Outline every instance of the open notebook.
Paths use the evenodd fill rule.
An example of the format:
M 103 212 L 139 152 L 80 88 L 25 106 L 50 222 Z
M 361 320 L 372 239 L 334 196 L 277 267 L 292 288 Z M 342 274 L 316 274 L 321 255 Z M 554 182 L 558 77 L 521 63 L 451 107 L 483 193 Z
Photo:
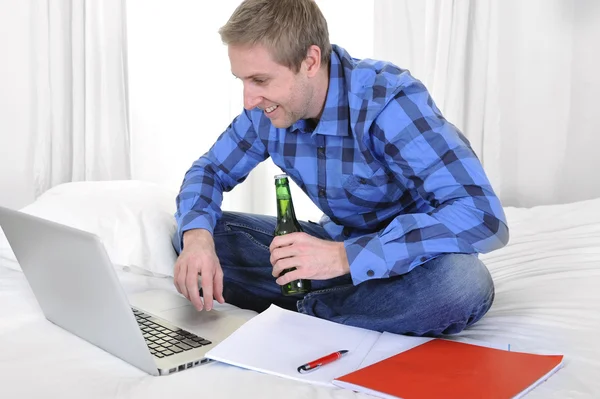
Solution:
M 247 322 L 226 339 L 206 354 L 208 358 L 252 370 L 319 385 L 332 386 L 332 381 L 335 377 L 357 370 L 381 334 L 377 332 L 355 327 L 346 326 L 303 314 L 290 311 L 271 305 L 268 309 Z M 300 374 L 296 368 L 306 363 L 338 350 L 349 350 L 348 354 L 341 359 L 307 374 Z
M 436 342 L 448 342 L 458 344 L 462 348 L 474 347 L 474 353 L 514 353 L 508 351 L 508 345 L 499 345 L 469 340 L 467 344 L 429 338 L 411 337 L 388 333 L 383 333 L 339 324 L 279 308 L 272 304 L 269 309 L 251 319 L 221 343 L 206 354 L 208 358 L 244 368 L 310 383 L 327 386 L 336 385 L 381 396 L 394 397 L 394 392 L 378 391 L 379 386 L 374 387 L 369 385 L 371 378 L 366 374 L 357 374 L 358 379 L 344 380 L 344 376 L 350 376 L 373 367 L 389 367 L 388 371 L 395 375 L 391 381 L 398 381 L 398 377 L 417 367 L 426 375 L 432 367 L 417 363 L 397 366 L 385 360 L 397 354 L 409 353 L 420 348 L 434 348 L 430 353 L 443 357 L 445 352 L 439 352 L 435 349 Z M 347 355 L 310 373 L 302 374 L 297 371 L 298 367 L 310 361 L 339 350 L 349 350 Z M 446 395 L 438 395 L 433 397 L 450 397 Z M 432 397 L 420 394 L 416 397 Z

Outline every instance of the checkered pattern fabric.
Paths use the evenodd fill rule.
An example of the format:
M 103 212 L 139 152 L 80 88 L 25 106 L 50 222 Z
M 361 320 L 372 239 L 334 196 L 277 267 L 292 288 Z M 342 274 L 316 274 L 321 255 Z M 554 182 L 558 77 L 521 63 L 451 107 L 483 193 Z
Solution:
M 330 79 L 325 107 L 320 121 L 300 120 L 287 129 L 274 128 L 260 108 L 242 112 L 218 139 L 212 148 L 194 163 L 185 176 L 177 201 L 177 218 L 180 237 L 188 229 L 203 228 L 212 231 L 221 213 L 222 194 L 242 182 L 258 163 L 270 157 L 312 200 L 324 213 L 320 222 L 333 240 L 344 241 L 354 283 L 403 274 L 443 253 L 485 253 L 505 245 L 508 240 L 508 230 L 503 209 L 467 139 L 442 116 L 423 84 L 405 71 L 388 62 L 354 59 L 343 49 L 334 45 L 330 66 Z

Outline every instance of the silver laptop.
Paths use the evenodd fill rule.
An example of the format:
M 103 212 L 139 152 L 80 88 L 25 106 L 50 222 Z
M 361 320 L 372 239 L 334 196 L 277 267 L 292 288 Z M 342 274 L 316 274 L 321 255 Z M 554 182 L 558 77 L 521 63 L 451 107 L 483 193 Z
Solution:
M 13 210 L 0 207 L 0 224 L 46 318 L 53 323 L 152 375 L 166 375 L 208 362 L 205 353 L 228 336 L 246 321 L 244 318 L 216 310 L 199 312 L 184 298 L 172 292 L 161 290 L 148 291 L 128 298 L 123 290 L 112 264 L 102 243 L 96 235 Z

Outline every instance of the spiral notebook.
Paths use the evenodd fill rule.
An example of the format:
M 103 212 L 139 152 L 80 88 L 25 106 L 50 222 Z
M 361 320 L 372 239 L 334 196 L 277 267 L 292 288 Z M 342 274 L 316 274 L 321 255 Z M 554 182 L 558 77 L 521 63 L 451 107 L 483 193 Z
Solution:
M 562 366 L 563 355 L 543 355 L 515 352 L 448 340 L 434 339 L 355 371 L 334 379 L 333 385 L 385 398 L 432 398 L 459 399 L 479 398 L 494 399 L 519 398 L 549 377 Z

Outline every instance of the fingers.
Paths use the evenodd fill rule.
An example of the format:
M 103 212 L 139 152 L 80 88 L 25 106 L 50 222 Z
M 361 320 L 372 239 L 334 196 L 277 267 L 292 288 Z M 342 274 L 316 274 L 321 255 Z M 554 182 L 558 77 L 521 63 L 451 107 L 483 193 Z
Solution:
M 225 302 L 223 295 L 223 273 L 217 256 L 215 252 L 212 236 L 204 230 L 200 229 L 186 231 L 187 242 L 178 258 L 174 268 L 174 283 L 179 293 L 186 297 L 194 306 L 199 312 L 203 309 L 210 310 L 213 308 L 213 295 L 216 300 L 221 303 Z M 202 298 L 200 295 L 198 277 L 201 276 Z
M 282 276 L 276 279 L 276 283 L 280 285 L 283 285 L 287 284 L 292 281 L 297 280 L 302 278 L 300 269 L 296 269 L 286 273 Z
M 214 275 L 211 273 L 206 273 L 202 275 L 202 281 L 201 281 L 203 293 L 204 302 L 204 306 L 207 311 L 211 310 L 213 306 L 213 287 Z
M 225 300 L 223 296 L 223 277 L 224 275 L 221 268 L 219 267 L 216 272 L 214 278 L 214 290 L 213 295 L 216 300 L 220 303 L 222 304 L 226 301 Z
M 269 247 L 270 252 L 272 253 L 275 249 L 280 247 L 281 245 L 282 247 L 282 242 L 285 242 L 287 237 L 289 236 L 289 234 L 287 235 L 279 236 L 275 236 L 272 241 Z
M 276 276 L 279 274 L 274 271 L 278 268 L 277 267 L 278 263 L 280 263 L 286 259 L 288 259 L 294 255 L 290 254 L 290 250 L 286 247 L 284 248 L 277 248 L 275 249 L 271 252 L 270 261 L 274 268 L 273 271 L 273 275 Z M 281 270 L 281 268 L 278 269 Z
M 174 275 L 173 273 L 174 279 L 174 284 L 177 290 L 180 294 L 182 294 L 181 290 L 179 287 L 179 283 L 177 280 L 180 270 L 180 263 L 181 262 L 177 261 L 174 267 Z
M 297 241 L 284 241 L 278 240 L 276 243 L 277 237 L 276 237 L 271 244 L 270 249 L 271 254 L 270 259 L 271 264 L 275 266 L 279 262 L 284 259 L 293 257 L 299 255 L 301 248 L 297 245 L 292 245 L 297 243 Z
M 186 284 L 187 267 L 186 263 L 179 258 L 176 263 L 174 275 L 174 280 L 176 288 L 180 294 L 181 294 L 189 300 L 190 299 L 187 291 Z
M 198 272 L 195 271 L 195 268 L 188 267 L 188 272 L 186 278 L 186 288 L 188 295 L 187 297 L 198 311 L 201 311 L 203 308 L 203 304 L 199 294 L 198 279 Z M 201 279 L 204 280 L 204 275 Z
M 276 278 L 280 276 L 283 270 L 298 267 L 298 259 L 293 257 L 287 257 L 289 258 L 280 259 L 275 263 L 273 265 L 272 275 Z
M 297 232 L 296 233 L 292 233 L 281 236 L 275 236 L 271 243 L 269 248 L 272 253 L 276 248 L 284 247 L 288 246 L 301 239 L 303 235 L 308 236 L 305 232 Z

